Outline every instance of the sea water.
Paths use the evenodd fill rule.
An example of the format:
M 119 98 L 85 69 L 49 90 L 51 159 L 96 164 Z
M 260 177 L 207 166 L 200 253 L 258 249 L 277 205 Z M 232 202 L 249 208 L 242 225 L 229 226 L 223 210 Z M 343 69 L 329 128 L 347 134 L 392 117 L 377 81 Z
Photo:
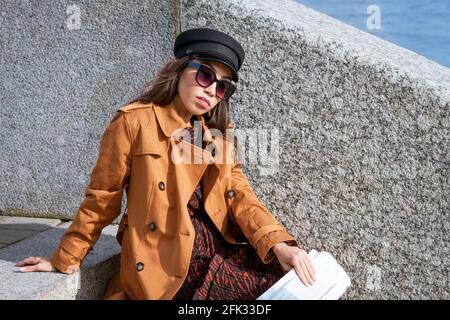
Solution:
M 355 27 L 417 53 L 446 67 L 450 67 L 450 0 L 436 0 L 432 1 L 418 0 L 304 0 L 296 0 L 297 2 L 342 21 Z

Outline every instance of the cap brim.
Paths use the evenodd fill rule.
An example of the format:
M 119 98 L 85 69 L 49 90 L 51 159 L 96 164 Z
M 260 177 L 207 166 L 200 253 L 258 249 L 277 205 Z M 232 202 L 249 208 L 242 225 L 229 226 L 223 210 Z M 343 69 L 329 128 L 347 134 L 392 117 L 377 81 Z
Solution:
M 237 72 L 235 72 L 234 68 L 227 62 L 219 58 L 214 57 L 210 56 L 206 56 L 201 54 L 191 54 L 192 57 L 202 60 L 210 60 L 219 62 L 227 66 L 232 72 L 232 80 L 236 82 L 238 82 L 239 77 L 238 76 Z

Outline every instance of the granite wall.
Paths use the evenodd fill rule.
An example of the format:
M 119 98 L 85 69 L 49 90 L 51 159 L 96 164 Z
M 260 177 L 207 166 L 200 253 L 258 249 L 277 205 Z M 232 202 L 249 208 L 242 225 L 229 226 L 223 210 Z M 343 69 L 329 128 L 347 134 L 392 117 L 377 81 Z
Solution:
M 76 212 L 95 159 L 100 136 L 115 109 L 136 94 L 140 88 L 172 54 L 171 46 L 176 34 L 190 27 L 209 26 L 231 34 L 242 43 L 246 53 L 246 59 L 240 73 L 239 90 L 231 101 L 232 118 L 245 146 L 245 171 L 261 200 L 308 251 L 313 248 L 331 252 L 348 272 L 353 283 L 345 299 L 450 299 L 449 220 L 449 181 L 450 73 L 448 69 L 412 52 L 380 39 L 292 1 L 246 0 L 179 0 L 175 1 L 94 2 L 79 1 L 71 8 L 72 2 L 5 1 L 1 6 L 0 101 L 2 111 L 0 137 L 3 148 L 0 158 L 0 209 L 2 214 L 47 217 L 70 218 Z

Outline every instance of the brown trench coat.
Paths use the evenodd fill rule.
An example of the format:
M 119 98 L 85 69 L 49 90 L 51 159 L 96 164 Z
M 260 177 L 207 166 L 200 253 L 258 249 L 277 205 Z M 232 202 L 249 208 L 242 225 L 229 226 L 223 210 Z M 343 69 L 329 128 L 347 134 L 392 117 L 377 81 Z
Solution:
M 216 154 L 210 149 L 204 150 L 182 140 L 180 145 L 191 147 L 197 163 L 189 164 L 178 160 L 188 149 L 180 148 L 177 140 L 171 136 L 175 129 L 190 126 L 177 113 L 172 102 L 165 107 L 154 104 L 133 103 L 119 108 L 101 138 L 98 158 L 92 172 L 90 181 L 85 190 L 85 196 L 72 223 L 51 257 L 51 262 L 60 272 L 71 273 L 77 270 L 98 239 L 103 228 L 113 222 L 120 215 L 123 190 L 127 191 L 127 211 L 120 223 L 117 238 L 121 245 L 120 274 L 112 278 L 104 297 L 106 299 L 171 299 L 181 286 L 188 272 L 195 234 L 187 208 L 188 200 L 204 174 L 205 210 L 226 240 L 232 244 L 252 244 L 263 263 L 269 263 L 275 257 L 270 249 L 274 244 L 285 241 L 292 245 L 298 245 L 296 241 L 263 205 L 257 198 L 240 166 L 236 162 L 236 153 L 225 137 L 214 137 L 201 116 L 200 118 L 204 132 L 204 140 L 215 146 Z M 179 157 L 173 158 L 172 151 Z

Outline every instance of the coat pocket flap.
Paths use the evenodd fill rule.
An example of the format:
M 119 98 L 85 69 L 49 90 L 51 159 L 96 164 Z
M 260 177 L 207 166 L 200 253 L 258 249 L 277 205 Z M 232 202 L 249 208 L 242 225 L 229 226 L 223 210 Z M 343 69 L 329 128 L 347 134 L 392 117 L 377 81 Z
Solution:
M 134 154 L 136 156 L 149 154 L 150 155 L 156 155 L 161 156 L 167 152 L 170 144 L 170 140 L 165 138 L 161 138 L 155 134 L 151 134 L 142 130 L 140 130 L 137 136 L 135 141 Z

